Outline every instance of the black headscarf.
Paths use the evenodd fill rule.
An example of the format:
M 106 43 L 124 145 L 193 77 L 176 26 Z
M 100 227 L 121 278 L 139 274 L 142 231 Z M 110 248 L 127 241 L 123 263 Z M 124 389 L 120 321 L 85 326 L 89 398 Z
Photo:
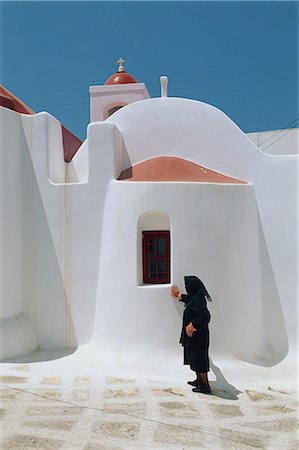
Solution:
M 192 297 L 195 294 L 199 294 L 207 297 L 209 301 L 212 301 L 208 292 L 203 283 L 198 277 L 194 276 L 185 276 L 184 278 L 186 291 L 188 295 Z
M 190 299 L 188 303 L 188 308 L 192 309 L 196 311 L 200 312 L 206 308 L 206 297 L 210 301 L 212 301 L 209 294 L 202 281 L 198 277 L 194 276 L 185 276 L 184 278 L 186 291 Z

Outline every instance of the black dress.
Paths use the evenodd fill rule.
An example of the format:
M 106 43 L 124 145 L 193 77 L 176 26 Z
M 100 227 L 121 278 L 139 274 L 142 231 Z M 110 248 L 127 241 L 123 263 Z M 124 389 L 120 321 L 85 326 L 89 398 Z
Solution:
M 209 371 L 209 358 L 208 354 L 209 344 L 209 330 L 208 325 L 210 321 L 210 314 L 207 308 L 206 302 L 206 298 L 211 301 L 207 291 L 201 280 L 194 276 L 185 277 L 185 283 L 187 295 L 182 294 L 182 300 L 185 304 L 185 308 L 183 318 L 183 324 L 180 342 L 184 348 L 184 364 L 189 365 L 193 371 L 204 373 Z M 184 328 L 191 322 L 197 331 L 193 333 L 192 337 L 188 337 Z

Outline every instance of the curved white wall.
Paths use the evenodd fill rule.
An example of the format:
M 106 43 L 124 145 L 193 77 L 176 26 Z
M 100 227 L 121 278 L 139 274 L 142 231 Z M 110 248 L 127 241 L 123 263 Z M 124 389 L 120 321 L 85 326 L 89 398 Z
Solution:
M 212 314 L 212 352 L 227 351 L 242 359 L 259 364 L 271 364 L 280 360 L 285 356 L 288 347 L 284 321 L 277 296 L 271 299 L 271 306 L 276 318 L 276 337 L 271 332 L 272 316 L 264 314 L 268 301 L 262 288 L 261 271 L 261 253 L 258 218 L 252 186 L 240 185 L 221 185 L 190 183 L 140 183 L 112 181 L 109 186 L 104 214 L 103 234 L 100 257 L 100 270 L 98 288 L 98 299 L 93 340 L 102 352 L 126 358 L 149 351 L 157 354 L 165 352 L 176 353 L 179 349 L 179 339 L 183 306 L 169 295 L 170 285 L 153 285 L 137 286 L 136 269 L 141 262 L 137 257 L 136 231 L 140 225 L 140 217 L 151 211 L 162 211 L 170 217 L 172 247 L 171 251 L 172 281 L 184 289 L 183 276 L 187 274 L 196 274 L 204 280 L 214 301 L 210 306 Z M 274 279 L 267 278 L 269 290 L 275 291 Z
M 223 112 L 212 106 L 192 100 L 173 98 L 157 98 L 131 104 L 114 114 L 106 121 L 116 125 L 122 135 L 127 155 L 126 165 L 121 168 L 128 168 L 128 160 L 133 164 L 153 156 L 166 155 L 177 156 L 189 159 L 215 171 L 252 183 L 254 188 L 265 244 L 287 327 L 289 344 L 295 351 L 297 343 L 297 322 L 293 313 L 297 307 L 296 279 L 297 255 L 297 202 L 296 198 L 298 157 L 294 155 L 277 156 L 263 153 L 250 140 Z

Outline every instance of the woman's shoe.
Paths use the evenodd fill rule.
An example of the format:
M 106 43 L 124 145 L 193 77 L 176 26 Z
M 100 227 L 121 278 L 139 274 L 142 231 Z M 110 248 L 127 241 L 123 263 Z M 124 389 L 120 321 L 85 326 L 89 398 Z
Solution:
M 211 390 L 210 387 L 203 386 L 202 384 L 192 389 L 193 392 L 208 394 L 211 394 Z
M 189 381 L 186 383 L 192 386 L 197 387 L 201 385 L 202 384 L 200 380 L 197 379 L 193 381 Z

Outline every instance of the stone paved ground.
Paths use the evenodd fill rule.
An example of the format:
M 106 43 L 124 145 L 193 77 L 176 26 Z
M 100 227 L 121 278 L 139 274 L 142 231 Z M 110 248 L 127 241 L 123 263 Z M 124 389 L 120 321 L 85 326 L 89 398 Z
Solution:
M 153 377 L 132 378 L 97 375 L 81 367 L 79 371 L 70 364 L 69 370 L 60 371 L 58 359 L 55 364 L 48 361 L 37 366 L 33 363 L 13 364 L 4 364 L 0 378 L 1 392 L 2 450 L 36 449 L 41 450 L 56 449 L 67 450 L 141 450 L 184 449 L 188 450 L 209 449 L 232 449 L 242 450 L 255 448 L 262 449 L 297 449 L 296 434 L 296 398 L 288 393 L 271 388 L 238 391 L 234 394 L 219 390 L 216 382 L 212 383 L 213 395 L 194 394 L 184 380 L 175 383 L 170 380 Z

